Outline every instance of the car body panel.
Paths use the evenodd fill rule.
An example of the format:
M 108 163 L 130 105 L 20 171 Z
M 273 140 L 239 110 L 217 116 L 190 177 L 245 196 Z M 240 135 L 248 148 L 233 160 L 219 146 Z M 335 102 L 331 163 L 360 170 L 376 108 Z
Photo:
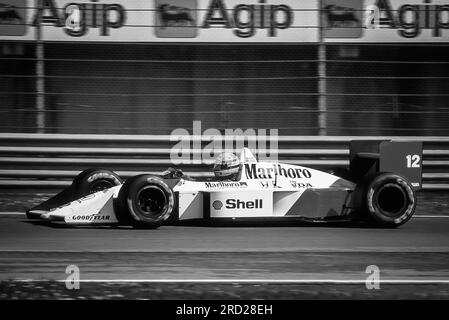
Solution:
M 257 162 L 254 156 L 249 149 L 244 148 L 240 154 L 241 168 L 238 178 L 232 181 L 224 180 L 212 180 L 202 181 L 187 177 L 179 179 L 172 188 L 177 198 L 176 215 L 175 220 L 184 220 L 218 218 L 285 218 L 300 217 L 316 219 L 349 215 L 350 195 L 354 189 L 355 184 L 328 173 L 310 168 L 274 162 Z M 81 198 L 53 209 L 40 215 L 41 219 L 52 221 L 62 221 L 67 224 L 81 225 L 114 224 L 118 223 L 115 211 L 114 202 L 118 195 L 121 185 L 119 185 Z
M 86 225 L 97 224 L 113 224 L 118 223 L 115 213 L 114 206 L 114 200 L 117 196 L 121 186 L 116 186 L 111 188 L 91 194 L 79 199 L 58 207 L 41 215 L 40 218 L 45 220 L 54 221 L 62 221 L 68 224 Z

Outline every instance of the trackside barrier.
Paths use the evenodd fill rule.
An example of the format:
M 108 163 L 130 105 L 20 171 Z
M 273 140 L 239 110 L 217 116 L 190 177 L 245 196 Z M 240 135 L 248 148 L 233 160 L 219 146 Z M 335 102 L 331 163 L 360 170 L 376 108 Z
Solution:
M 169 135 L 114 135 L 50 134 L 9 134 L 1 133 L 0 138 L 0 188 L 22 187 L 27 188 L 61 188 L 70 184 L 73 177 L 83 170 L 90 167 L 106 167 L 112 169 L 125 178 L 142 173 L 153 173 L 160 172 L 173 165 L 170 160 L 170 153 L 173 147 L 179 141 L 171 141 Z M 428 190 L 449 190 L 449 137 L 437 137 L 409 136 L 405 137 L 327 136 L 280 136 L 278 142 L 278 152 L 279 160 L 288 163 L 308 166 L 319 169 L 349 165 L 349 141 L 354 140 L 372 140 L 423 141 L 423 189 Z M 211 175 L 210 161 L 199 164 L 192 162 L 178 166 L 189 175 Z M 195 136 L 190 139 L 200 141 L 202 148 L 211 142 L 207 137 Z M 191 155 L 201 153 L 201 148 L 192 150 Z M 245 141 L 254 139 L 248 136 Z

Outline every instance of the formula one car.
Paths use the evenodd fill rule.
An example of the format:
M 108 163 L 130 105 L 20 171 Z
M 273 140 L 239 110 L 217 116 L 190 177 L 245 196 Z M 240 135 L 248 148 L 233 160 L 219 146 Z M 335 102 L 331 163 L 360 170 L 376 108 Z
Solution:
M 113 172 L 105 169 L 88 169 L 79 174 L 73 181 L 72 185 L 52 198 L 27 211 L 28 218 L 77 225 L 91 225 L 104 224 L 154 228 L 187 220 L 240 219 L 303 219 L 309 221 L 331 221 L 340 220 L 363 221 L 380 227 L 397 227 L 408 221 L 414 213 L 417 202 L 415 191 L 421 188 L 421 175 L 422 143 L 416 142 L 369 141 L 352 141 L 350 147 L 350 169 L 335 168 L 323 171 L 301 166 L 270 162 L 258 162 L 249 149 L 243 148 L 240 155 L 238 171 L 234 179 L 206 178 L 196 178 L 185 176 L 180 170 L 172 169 L 160 175 L 141 174 L 128 179 L 123 184 L 121 178 Z

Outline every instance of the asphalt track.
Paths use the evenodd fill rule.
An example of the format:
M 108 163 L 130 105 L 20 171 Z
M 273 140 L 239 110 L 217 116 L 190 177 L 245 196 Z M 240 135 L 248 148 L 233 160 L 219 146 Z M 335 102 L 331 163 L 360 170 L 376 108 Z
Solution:
M 164 226 L 154 230 L 102 227 L 70 227 L 29 222 L 22 214 L 0 214 L 0 298 L 50 299 L 57 298 L 157 298 L 215 298 L 219 299 L 254 298 L 312 299 L 319 298 L 449 298 L 449 215 L 438 208 L 425 210 L 421 207 L 414 218 L 399 229 L 376 229 L 344 224 L 331 225 L 298 223 L 293 225 L 275 224 L 247 224 Z M 84 292 L 75 293 L 67 291 L 63 283 L 67 276 L 65 272 L 68 265 L 76 265 L 80 270 L 80 277 Z M 366 289 L 365 282 L 368 276 L 365 269 L 372 264 L 379 268 L 382 290 L 372 291 Z
M 77 264 L 82 272 L 84 280 L 229 280 L 284 280 L 288 281 L 329 279 L 340 280 L 366 280 L 365 270 L 368 265 L 377 265 L 381 270 L 385 280 L 417 280 L 435 281 L 444 279 L 449 280 L 449 217 L 417 217 L 399 229 L 374 229 L 350 226 L 314 226 L 302 224 L 293 226 L 164 226 L 156 230 L 137 230 L 129 228 L 55 227 L 32 223 L 19 215 L 0 215 L 0 280 L 13 279 L 45 279 L 60 280 L 65 279 L 65 267 L 70 264 Z

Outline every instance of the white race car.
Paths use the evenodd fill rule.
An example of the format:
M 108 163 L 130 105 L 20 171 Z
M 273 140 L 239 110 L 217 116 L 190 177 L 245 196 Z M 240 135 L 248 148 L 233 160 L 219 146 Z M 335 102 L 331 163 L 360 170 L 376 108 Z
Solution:
M 421 188 L 422 147 L 420 142 L 362 141 L 352 141 L 350 151 L 350 170 L 339 168 L 322 171 L 306 167 L 272 162 L 258 162 L 249 149 L 243 148 L 240 154 L 240 166 L 238 175 L 232 180 L 213 178 L 195 178 L 184 176 L 180 170 L 172 169 L 161 175 L 141 174 L 128 179 L 123 184 L 121 178 L 112 171 L 104 169 L 88 169 L 79 174 L 73 181 L 72 185 L 52 198 L 27 211 L 28 218 L 77 225 L 91 225 L 104 224 L 154 228 L 166 224 L 173 224 L 187 220 L 222 219 L 243 220 L 252 219 L 304 219 L 309 221 L 350 220 L 364 221 L 381 227 L 396 227 L 411 219 L 417 204 L 415 190 Z

